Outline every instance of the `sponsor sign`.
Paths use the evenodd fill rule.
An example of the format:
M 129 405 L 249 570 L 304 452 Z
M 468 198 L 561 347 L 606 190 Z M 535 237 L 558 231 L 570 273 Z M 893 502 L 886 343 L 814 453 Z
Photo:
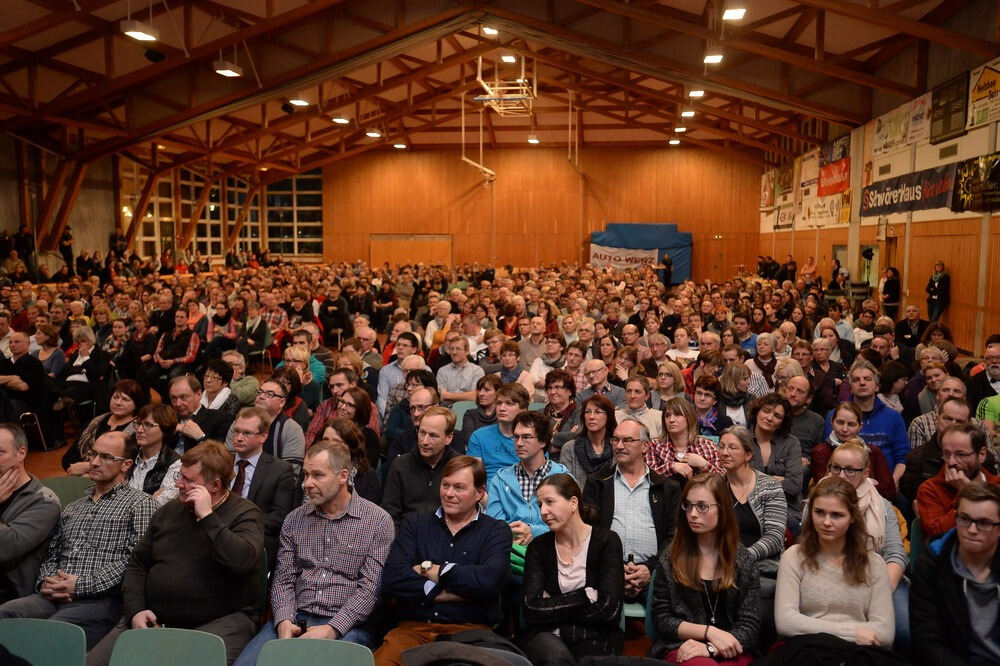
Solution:
M 947 207 L 952 199 L 952 192 L 955 182 L 956 164 L 951 164 L 946 166 L 929 169 L 892 178 L 877 182 L 863 189 L 860 216 L 865 217 L 885 215 L 916 210 Z
M 967 114 L 969 99 L 969 73 L 966 72 L 937 87 L 932 91 L 931 112 L 930 143 L 935 144 L 955 138 L 966 133 Z
M 806 153 L 801 157 L 800 172 L 800 187 L 804 189 L 814 186 L 818 182 L 819 170 L 819 149 L 817 148 Z
M 843 159 L 824 165 L 820 166 L 817 191 L 818 196 L 827 196 L 841 192 L 847 189 L 850 183 L 850 157 L 844 157 Z
M 1000 120 L 1000 57 L 982 66 L 972 70 L 969 83 L 968 112 L 967 128 L 971 129 Z
M 881 116 L 875 120 L 873 154 L 877 156 L 898 150 L 906 145 L 909 129 L 911 104 L 907 103 Z
M 931 93 L 928 92 L 914 99 L 910 105 L 910 112 L 908 138 L 908 143 L 917 143 L 925 140 L 929 137 L 930 121 L 931 99 Z
M 647 264 L 653 265 L 657 264 L 658 249 L 640 249 L 618 248 L 592 244 L 590 246 L 590 263 L 594 266 L 600 268 L 630 269 Z
M 1000 210 L 1000 152 L 960 162 L 957 166 L 956 180 L 951 205 L 952 210 L 956 212 L 973 211 L 986 211 Z
M 774 199 L 775 181 L 776 171 L 766 171 L 762 176 L 761 185 L 760 210 L 768 210 L 774 207 Z

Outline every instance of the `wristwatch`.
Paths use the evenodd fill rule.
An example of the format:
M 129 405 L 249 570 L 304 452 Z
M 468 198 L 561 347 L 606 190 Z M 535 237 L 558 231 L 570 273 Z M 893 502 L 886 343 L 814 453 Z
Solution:
M 715 658 L 717 654 L 717 650 L 712 643 L 708 642 L 706 645 L 709 658 Z
M 424 560 L 420 565 L 421 573 L 426 575 L 433 567 L 433 563 L 429 560 Z

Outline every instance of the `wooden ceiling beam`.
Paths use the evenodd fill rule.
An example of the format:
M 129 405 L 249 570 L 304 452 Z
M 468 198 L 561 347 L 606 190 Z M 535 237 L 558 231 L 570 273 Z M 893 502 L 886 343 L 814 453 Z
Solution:
M 75 11 L 68 3 L 58 10 L 50 10 L 50 13 L 0 33 L 0 46 L 10 45 L 55 28 L 72 21 L 81 21 L 92 12 L 118 1 L 119 0 L 84 0 L 80 5 L 80 11 Z
M 666 29 L 678 31 L 693 37 L 709 41 L 718 41 L 726 46 L 778 61 L 805 70 L 833 76 L 865 86 L 881 90 L 907 98 L 915 96 L 917 92 L 914 87 L 848 68 L 819 61 L 812 57 L 794 52 L 788 49 L 768 45 L 753 36 L 724 37 L 720 40 L 718 35 L 706 27 L 667 17 L 656 11 L 632 7 L 615 0 L 574 0 L 577 2 L 602 9 L 610 13 L 625 16 Z
M 840 0 L 794 0 L 797 4 L 827 11 L 872 25 L 876 25 L 892 32 L 900 32 L 954 49 L 986 58 L 993 58 L 1000 55 L 1000 44 L 976 37 L 955 32 L 938 26 L 907 18 L 891 12 L 866 5 Z

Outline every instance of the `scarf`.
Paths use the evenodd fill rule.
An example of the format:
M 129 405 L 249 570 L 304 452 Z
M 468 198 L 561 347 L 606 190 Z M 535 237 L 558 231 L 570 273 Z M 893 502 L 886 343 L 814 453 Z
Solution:
M 558 369 L 563 367 L 565 365 L 565 361 L 564 357 L 558 357 L 557 359 L 550 361 L 543 356 L 540 357 L 544 365 L 554 369 Z
M 207 392 L 204 391 L 200 402 L 203 407 L 215 410 L 219 410 L 229 397 L 231 393 L 231 389 L 228 387 L 223 387 L 212 401 L 209 402 Z
M 880 551 L 885 544 L 886 521 L 883 498 L 877 491 L 875 482 L 870 479 L 865 479 L 856 490 L 859 502 L 859 509 L 862 515 L 869 540 L 869 547 L 876 552 Z
M 553 422 L 553 432 L 558 432 L 566 418 L 571 416 L 576 407 L 576 403 L 572 399 L 562 411 L 557 411 L 551 404 L 547 404 L 543 410 L 544 414 Z
M 515 383 L 520 375 L 521 371 L 520 366 L 515 366 L 514 368 L 509 370 L 505 368 L 501 367 L 500 372 L 500 376 L 501 380 L 504 384 Z
M 574 452 L 576 456 L 577 463 L 583 468 L 588 476 L 602 467 L 612 459 L 613 455 L 613 450 L 610 442 L 606 439 L 603 451 L 601 455 L 597 455 L 590 443 L 588 436 L 585 434 L 576 439 L 574 443 Z
M 699 434 L 706 434 L 706 430 L 709 434 L 713 434 L 716 432 L 715 423 L 719 415 L 719 409 L 714 405 L 706 414 L 704 417 L 697 417 L 697 423 L 699 431 Z
M 776 366 L 777 358 L 773 353 L 770 362 L 762 362 L 756 355 L 754 358 L 754 363 L 760 370 L 769 388 L 774 388 L 774 381 L 772 376 Z
M 724 406 L 731 408 L 735 408 L 743 406 L 747 398 L 747 392 L 743 391 L 739 391 L 731 394 L 724 392 L 721 397 L 721 401 Z
M 217 314 L 214 314 L 211 319 L 215 326 L 225 328 L 227 327 L 231 317 L 230 313 L 227 310 L 227 313 L 221 317 Z

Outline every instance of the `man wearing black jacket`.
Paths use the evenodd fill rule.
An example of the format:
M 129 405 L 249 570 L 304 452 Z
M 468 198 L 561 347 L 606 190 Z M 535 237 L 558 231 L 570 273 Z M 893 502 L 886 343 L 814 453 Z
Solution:
M 622 541 L 625 564 L 625 596 L 628 601 L 644 602 L 646 590 L 657 563 L 658 553 L 673 537 L 681 487 L 675 479 L 662 476 L 647 467 L 643 459 L 651 441 L 648 429 L 635 417 L 627 416 L 620 421 L 611 439 L 615 462 L 593 473 L 587 480 L 583 497 L 585 503 L 594 505 L 599 511 L 599 526 L 617 532 Z M 622 504 L 615 502 L 620 498 L 626 502 Z
M 957 496 L 956 528 L 955 534 L 947 536 L 936 558 L 926 554 L 916 562 L 910 591 L 910 618 L 914 663 L 938 666 L 942 664 L 984 664 L 1000 662 L 1000 620 L 1000 596 L 997 591 L 1000 584 L 1000 560 L 998 553 L 1000 534 L 1000 487 L 981 481 L 973 481 L 964 486 Z
M 177 439 L 175 447 L 178 454 L 182 454 L 187 450 L 207 439 L 225 441 L 230 426 L 232 422 L 223 412 L 205 407 L 201 405 L 202 387 L 194 375 L 184 375 L 173 379 L 169 386 L 169 399 L 177 414 L 179 422 L 176 429 Z

